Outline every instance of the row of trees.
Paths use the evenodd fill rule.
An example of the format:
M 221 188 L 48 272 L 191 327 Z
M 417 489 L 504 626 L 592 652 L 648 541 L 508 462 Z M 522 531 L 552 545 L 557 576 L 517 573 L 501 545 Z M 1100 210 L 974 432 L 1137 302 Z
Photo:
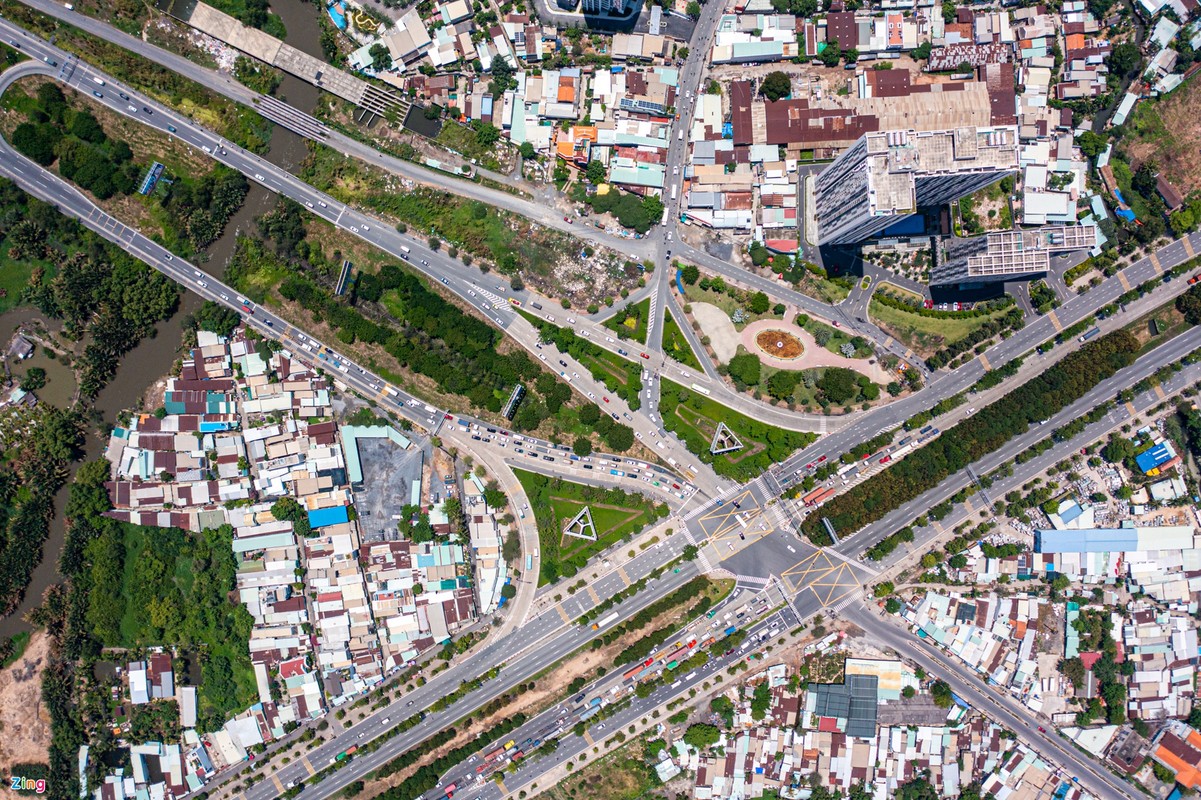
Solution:
M 561 352 L 566 353 L 584 365 L 589 366 L 610 357 L 608 353 L 594 343 L 583 337 L 578 336 L 572 328 L 558 326 L 535 317 L 527 317 L 539 328 L 540 339 L 543 343 L 552 344 Z M 605 385 L 606 389 L 627 402 L 632 410 L 638 410 L 640 406 L 640 396 L 643 388 L 640 365 L 633 362 L 624 362 L 625 374 L 624 383 L 612 374 L 600 369 L 590 369 L 590 373 L 595 380 Z M 623 311 L 629 310 L 631 306 L 626 306 Z
M 1033 424 L 1048 418 L 1083 395 L 1101 381 L 1133 362 L 1139 347 L 1137 339 L 1128 331 L 1120 330 L 1089 343 L 1057 364 L 1011 392 L 904 459 L 827 503 L 820 514 L 810 516 L 802 525 L 802 529 L 814 542 L 824 542 L 827 536 L 821 519 L 828 519 L 838 532 L 846 534 L 883 517 L 886 513 L 939 484 L 945 478 L 998 448 Z
M 305 264 L 293 255 L 288 264 L 281 263 L 258 239 L 241 238 L 228 271 L 230 280 L 244 289 L 254 300 L 263 300 L 261 288 L 257 297 L 251 277 L 261 269 L 285 269 L 287 276 L 278 287 L 279 294 L 320 316 L 337 332 L 338 339 L 348 344 L 358 341 L 379 344 L 405 368 L 432 379 L 441 391 L 466 397 L 475 408 L 498 413 L 514 384 L 519 382 L 543 389 L 553 389 L 555 381 L 534 380 L 544 374 L 538 364 L 521 351 L 499 353 L 500 333 L 428 289 L 420 279 L 395 264 L 385 264 L 376 277 L 381 295 L 387 294 L 390 317 L 381 323 L 334 296 L 332 291 L 309 276 Z M 548 414 L 556 413 L 571 396 L 565 386 L 560 392 L 527 398 L 513 424 L 520 430 L 531 430 Z

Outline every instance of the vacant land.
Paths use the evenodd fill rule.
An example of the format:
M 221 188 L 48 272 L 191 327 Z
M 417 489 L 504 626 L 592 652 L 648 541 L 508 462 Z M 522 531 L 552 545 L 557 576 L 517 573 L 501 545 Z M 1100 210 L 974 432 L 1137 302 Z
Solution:
M 575 237 L 531 223 L 522 217 L 479 202 L 469 200 L 401 178 L 347 158 L 328 147 L 309 142 L 310 151 L 300 175 L 305 181 L 345 202 L 355 204 L 411 230 L 413 235 L 429 239 L 466 263 L 480 260 L 496 268 L 506 283 L 516 277 L 547 296 L 562 298 L 581 308 L 633 288 L 637 283 L 638 268 L 612 249 L 589 247 Z
M 811 443 L 816 439 L 815 434 L 789 431 L 765 424 L 727 408 L 695 391 L 670 381 L 662 380 L 660 409 L 665 428 L 676 433 L 702 462 L 711 463 L 718 474 L 740 480 L 751 480 L 773 464 L 784 460 L 794 451 Z M 741 450 L 716 456 L 710 454 L 710 447 L 718 426 L 722 422 L 739 437 L 743 445 Z
M 11 666 L 0 671 L 0 729 L 4 734 L 0 741 L 0 765 L 10 766 L 18 764 L 47 763 L 51 737 L 49 713 L 42 699 L 41 690 L 42 669 L 49 658 L 50 637 L 40 630 L 32 636 L 22 656 Z
M 551 583 L 561 575 L 570 577 L 583 567 L 592 556 L 623 538 L 633 535 L 668 514 L 667 505 L 655 503 L 645 497 L 620 490 L 582 485 L 521 470 L 514 470 L 527 495 L 538 526 L 542 567 L 540 583 Z M 591 508 L 597 536 L 596 541 L 564 535 L 564 527 L 586 506 Z
M 1146 161 L 1155 161 L 1163 175 L 1169 176 L 1184 197 L 1201 188 L 1201 160 L 1198 156 L 1198 144 L 1201 140 L 1201 82 L 1191 79 L 1163 99 L 1140 101 L 1126 127 L 1122 147 L 1135 170 Z
M 665 353 L 670 357 L 684 365 L 699 371 L 704 371 L 700 361 L 670 311 L 665 315 L 662 345 Z

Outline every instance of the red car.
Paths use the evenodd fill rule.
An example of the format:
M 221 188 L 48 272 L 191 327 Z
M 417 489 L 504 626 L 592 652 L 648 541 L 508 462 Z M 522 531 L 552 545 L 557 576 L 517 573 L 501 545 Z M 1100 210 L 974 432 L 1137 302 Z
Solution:
M 651 358 L 650 357 L 647 353 L 643 352 L 642 354 L 641 352 L 641 357 L 648 360 Z
M 445 414 L 444 417 L 445 420 L 453 420 L 453 416 L 449 414 Z
M 1040 726 L 1038 726 L 1038 731 L 1041 733 L 1046 733 L 1046 729 L 1044 727 Z
M 839 322 L 835 321 L 832 323 L 835 328 L 839 328 L 841 327 Z
M 821 463 L 827 460 L 827 456 L 823 455 L 817 459 L 817 463 Z
M 602 398 L 605 403 L 609 403 L 610 401 L 608 397 L 604 397 Z

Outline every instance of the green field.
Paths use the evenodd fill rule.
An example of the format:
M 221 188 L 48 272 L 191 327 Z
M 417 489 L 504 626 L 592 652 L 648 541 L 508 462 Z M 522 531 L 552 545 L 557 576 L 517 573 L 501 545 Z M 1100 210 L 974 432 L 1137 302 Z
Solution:
M 983 315 L 961 318 L 950 316 L 930 317 L 904 311 L 881 303 L 874 296 L 869 304 L 869 317 L 906 346 L 918 352 L 927 354 L 947 345 L 952 344 L 965 338 L 993 319 L 1004 317 L 1008 309 L 999 310 L 990 315 Z
M 633 535 L 669 513 L 666 504 L 655 503 L 641 495 L 620 490 L 588 486 L 515 469 L 516 474 L 528 498 L 538 526 L 541 564 L 540 584 L 552 583 L 560 577 L 570 577 L 585 566 L 592 556 L 622 539 Z M 590 507 L 597 535 L 597 541 L 562 534 L 564 528 L 584 506 Z
M 718 474 L 742 481 L 753 479 L 776 463 L 784 460 L 793 452 L 815 441 L 817 437 L 811 433 L 788 431 L 768 425 L 731 410 L 695 391 L 668 380 L 662 380 L 660 410 L 665 428 L 676 433 L 690 450 L 704 463 L 711 463 Z M 736 452 L 714 456 L 709 452 L 713 436 L 721 421 L 740 438 L 745 447 Z
M 747 324 L 762 319 L 781 319 L 779 315 L 770 310 L 761 314 L 750 313 L 747 302 L 730 295 L 727 291 L 721 291 L 711 288 L 702 288 L 699 282 L 693 285 L 685 284 L 685 297 L 688 302 L 701 302 L 716 306 L 731 317 L 736 310 L 741 308 L 744 314 L 744 322 L 734 324 L 735 329 L 741 331 Z M 742 294 L 739 290 L 734 289 L 735 293 Z
M 684 365 L 699 371 L 704 371 L 700 361 L 670 311 L 665 314 L 662 346 L 665 353 L 670 357 Z
M 853 358 L 869 358 L 875 354 L 867 340 L 859 336 L 851 336 L 844 329 L 836 328 L 806 314 L 799 314 L 796 320 L 797 324 L 815 337 L 824 336 L 829 338 L 823 347 L 831 352 L 842 356 L 841 350 L 842 344 L 851 343 L 856 347 Z
M 604 322 L 604 326 L 617 333 L 618 337 L 624 339 L 630 339 L 645 345 L 647 334 L 647 326 L 649 314 L 649 298 L 636 304 L 627 305 L 615 315 Z

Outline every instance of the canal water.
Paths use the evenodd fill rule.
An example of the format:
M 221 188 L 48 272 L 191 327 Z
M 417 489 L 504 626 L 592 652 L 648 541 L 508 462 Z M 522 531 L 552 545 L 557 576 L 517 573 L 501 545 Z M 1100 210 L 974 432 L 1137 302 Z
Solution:
M 184 292 L 176 315 L 158 326 L 156 336 L 144 340 L 124 358 L 113 380 L 97 397 L 94 407 L 102 420 L 111 424 L 122 410 L 137 407 L 151 384 L 168 373 L 180 352 L 184 319 L 202 303 L 192 292 Z M 29 628 L 23 616 L 39 604 L 46 589 L 58 580 L 57 563 L 65 541 L 64 511 L 74 467 L 68 482 L 55 498 L 55 512 L 39 566 L 34 571 L 22 605 L 13 613 L 0 619 L 0 636 L 10 637 Z M 222 237 L 207 248 L 207 260 L 200 268 L 220 279 L 234 251 L 238 233 L 251 233 L 255 218 L 271 210 L 277 197 L 253 181 L 243 206 L 229 222 Z M 317 16 L 321 11 L 313 3 L 302 0 L 273 0 L 270 9 L 281 17 L 286 27 L 288 43 L 318 58 L 323 58 Z M 31 366 L 39 366 L 47 370 L 48 384 L 38 395 L 57 405 L 68 403 L 75 386 L 67 368 L 49 358 L 38 348 L 36 356 L 13 369 L 18 376 Z M 304 139 L 276 124 L 266 158 L 274 164 L 295 173 L 306 155 Z M 312 112 L 318 100 L 317 88 L 286 73 L 276 95 L 306 113 Z M 0 316 L 0 346 L 5 346 L 14 331 L 39 319 L 57 330 L 53 321 L 44 321 L 38 310 L 20 306 Z M 92 426 L 85 441 L 85 461 L 101 457 L 108 441 Z

